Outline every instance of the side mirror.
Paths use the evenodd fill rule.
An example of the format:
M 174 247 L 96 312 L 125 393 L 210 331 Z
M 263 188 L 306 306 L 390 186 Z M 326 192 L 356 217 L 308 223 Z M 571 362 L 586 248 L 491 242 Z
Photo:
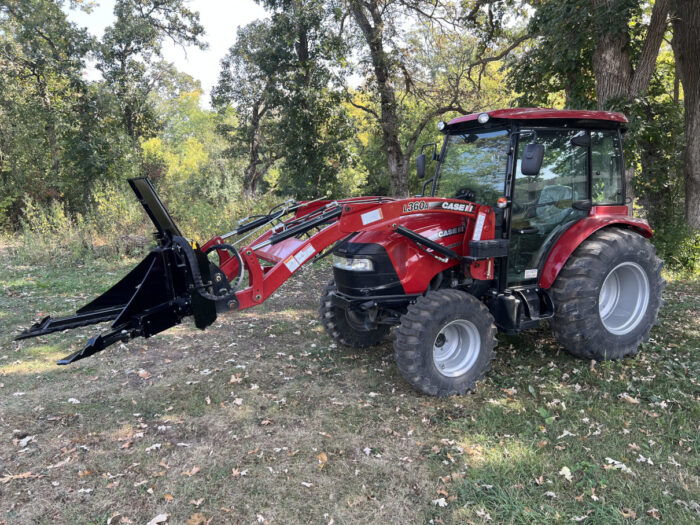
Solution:
M 422 153 L 416 157 L 417 177 L 422 180 L 425 176 L 426 168 L 426 155 Z
M 521 173 L 526 176 L 535 176 L 539 175 L 543 160 L 544 152 L 544 145 L 540 144 L 527 144 L 524 149 L 523 155 L 521 161 Z

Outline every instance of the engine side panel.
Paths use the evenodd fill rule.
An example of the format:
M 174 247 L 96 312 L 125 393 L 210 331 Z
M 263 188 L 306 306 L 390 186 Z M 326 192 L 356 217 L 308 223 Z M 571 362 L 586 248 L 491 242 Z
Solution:
M 348 246 L 355 244 L 371 245 L 380 245 L 388 256 L 394 269 L 404 293 L 409 294 L 423 293 L 426 289 L 435 275 L 459 263 L 453 259 L 444 262 L 431 255 L 411 241 L 397 233 L 388 233 L 384 231 L 364 231 L 354 236 Z M 455 215 L 427 213 L 401 217 L 400 223 L 404 226 L 461 254 L 463 253 L 463 243 L 466 227 L 466 220 L 464 216 Z M 359 279 L 365 278 L 360 274 Z

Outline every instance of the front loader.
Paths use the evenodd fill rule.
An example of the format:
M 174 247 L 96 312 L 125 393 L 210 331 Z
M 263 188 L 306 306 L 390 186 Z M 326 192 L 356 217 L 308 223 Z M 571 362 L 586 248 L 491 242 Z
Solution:
M 242 221 L 234 231 L 214 237 L 201 246 L 183 236 L 146 178 L 128 181 L 156 228 L 157 246 L 120 282 L 68 318 L 44 318 L 20 334 L 18 340 L 109 321 L 111 329 L 90 339 L 84 348 L 58 362 L 68 364 L 91 355 L 116 342 L 155 335 L 192 316 L 197 327 L 205 330 L 219 314 L 260 305 L 303 265 L 329 254 L 333 255 L 333 277 L 321 293 L 319 312 L 324 329 L 339 343 L 361 349 L 378 345 L 395 326 L 394 355 L 402 376 L 415 388 L 430 395 L 453 395 L 472 390 L 490 367 L 497 331 L 513 334 L 548 320 L 558 341 L 572 354 L 587 359 L 615 359 L 635 354 L 657 319 L 664 282 L 660 275 L 661 263 L 647 239 L 652 234 L 647 223 L 627 216 L 621 143 L 626 118 L 618 113 L 524 108 L 469 115 L 438 125 L 446 135 L 440 152 L 435 144 L 426 145 L 436 165 L 434 176 L 423 184 L 423 195 L 411 198 L 371 197 L 284 203 L 264 215 Z M 418 156 L 418 177 L 424 177 L 427 156 Z

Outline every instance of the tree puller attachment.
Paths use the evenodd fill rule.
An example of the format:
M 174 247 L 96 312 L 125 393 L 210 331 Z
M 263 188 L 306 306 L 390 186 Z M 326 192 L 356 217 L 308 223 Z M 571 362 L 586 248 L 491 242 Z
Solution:
M 58 361 L 65 365 L 95 354 L 116 342 L 155 335 L 193 316 L 196 327 L 206 329 L 220 314 L 260 305 L 303 265 L 333 254 L 333 278 L 321 293 L 319 312 L 326 333 L 342 344 L 362 349 L 380 344 L 395 326 L 394 355 L 401 374 L 413 387 L 427 394 L 445 396 L 471 391 L 490 367 L 497 331 L 513 334 L 548 320 L 558 341 L 572 354 L 587 359 L 615 359 L 635 354 L 657 319 L 662 287 L 661 263 L 647 239 L 652 233 L 645 221 L 628 217 L 625 202 L 621 135 L 628 120 L 619 113 L 525 108 L 493 111 L 456 118 L 439 126 L 446 136 L 440 152 L 436 144 L 426 144 L 436 165 L 434 176 L 424 183 L 422 195 L 413 198 L 369 197 L 282 203 L 266 215 L 243 219 L 235 230 L 200 245 L 184 237 L 146 178 L 128 180 L 155 227 L 157 245 L 127 276 L 70 317 L 44 318 L 17 336 L 24 339 L 109 321 L 111 330 L 91 338 L 84 348 Z M 422 152 L 417 159 L 418 178 L 424 177 L 427 158 Z

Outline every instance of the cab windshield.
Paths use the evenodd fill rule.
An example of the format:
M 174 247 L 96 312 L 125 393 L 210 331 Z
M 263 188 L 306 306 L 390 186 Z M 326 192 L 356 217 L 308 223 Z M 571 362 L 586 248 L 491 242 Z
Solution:
M 506 129 L 492 130 L 477 130 L 448 135 L 444 159 L 441 164 L 434 195 L 438 197 L 458 197 L 482 204 L 495 205 L 497 199 L 504 195 L 510 137 L 510 131 Z

